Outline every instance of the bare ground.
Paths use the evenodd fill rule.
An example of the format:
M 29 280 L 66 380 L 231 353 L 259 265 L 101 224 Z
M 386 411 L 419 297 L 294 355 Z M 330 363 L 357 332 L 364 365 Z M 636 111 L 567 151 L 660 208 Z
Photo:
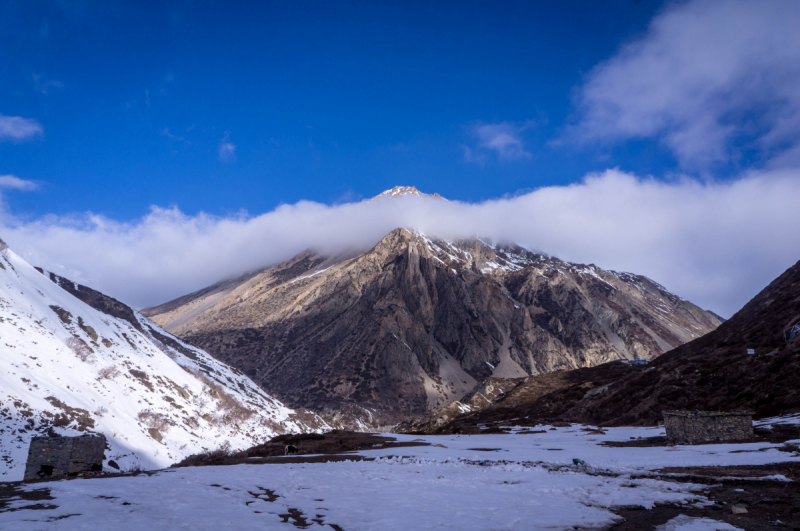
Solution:
M 704 467 L 670 467 L 659 471 L 658 479 L 679 482 L 688 482 L 708 485 L 709 489 L 704 494 L 713 504 L 700 508 L 681 506 L 658 506 L 649 511 L 639 508 L 618 508 L 615 513 L 625 518 L 624 522 L 611 527 L 615 531 L 627 531 L 652 529 L 681 514 L 696 517 L 704 517 L 726 522 L 748 531 L 784 529 L 800 530 L 800 466 L 796 463 L 780 463 L 760 466 Z M 743 514 L 733 514 L 733 505 L 745 508 L 747 512 Z M 781 475 L 792 481 L 769 480 L 765 477 Z

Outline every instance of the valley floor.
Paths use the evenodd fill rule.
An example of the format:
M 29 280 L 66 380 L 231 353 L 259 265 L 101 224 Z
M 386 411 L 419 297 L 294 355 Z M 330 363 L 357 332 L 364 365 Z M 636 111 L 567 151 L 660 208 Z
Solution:
M 432 436 L 392 435 L 400 441 L 424 441 L 431 445 L 358 451 L 361 460 L 314 463 L 270 464 L 173 468 L 146 475 L 75 480 L 30 484 L 0 484 L 0 529 L 37 530 L 61 529 L 170 530 L 272 529 L 401 530 L 657 529 L 664 531 L 715 530 L 797 528 L 800 508 L 791 508 L 799 493 L 796 481 L 800 467 L 799 441 L 683 446 L 655 446 L 613 447 L 603 443 L 664 435 L 660 428 L 610 428 L 603 432 L 574 424 L 570 427 L 515 428 L 512 434 Z M 749 513 L 734 515 L 730 507 L 742 503 Z M 798 424 L 797 417 L 779 421 Z

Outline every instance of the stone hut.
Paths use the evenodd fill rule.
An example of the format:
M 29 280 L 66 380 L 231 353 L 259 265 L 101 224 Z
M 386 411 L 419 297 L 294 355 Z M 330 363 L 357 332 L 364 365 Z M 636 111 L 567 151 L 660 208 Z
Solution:
M 714 412 L 698 411 L 663 411 L 666 434 L 670 440 L 677 443 L 690 444 L 705 442 L 742 440 L 749 439 L 754 436 L 752 421 L 753 411 Z
M 89 472 L 102 472 L 102 464 L 105 458 L 106 438 L 102 435 L 85 435 L 77 437 L 32 437 L 23 481 L 30 481 L 49 477 L 54 479 L 78 475 Z

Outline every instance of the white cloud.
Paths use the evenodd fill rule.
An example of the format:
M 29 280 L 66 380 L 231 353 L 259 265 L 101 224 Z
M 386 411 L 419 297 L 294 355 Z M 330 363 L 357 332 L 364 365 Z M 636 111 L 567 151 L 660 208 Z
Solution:
M 526 129 L 530 127 L 531 123 L 516 124 L 507 122 L 489 124 L 478 123 L 470 127 L 470 132 L 478 141 L 478 146 L 474 149 L 467 146 L 461 146 L 464 151 L 465 161 L 483 164 L 486 159 L 486 154 L 493 151 L 500 160 L 530 159 L 531 154 L 525 149 L 521 134 Z
M 754 149 L 773 161 L 800 163 L 800 31 L 800 2 L 769 0 L 754 2 L 747 0 L 695 0 L 673 3 L 653 20 L 644 35 L 623 46 L 615 56 L 597 66 L 589 75 L 578 93 L 577 122 L 568 134 L 582 141 L 612 142 L 633 138 L 659 138 L 675 153 L 685 167 L 698 169 L 720 161 L 729 161 L 739 156 L 738 148 Z M 794 150 L 791 160 L 773 158 L 779 151 Z
M 32 181 L 25 180 L 13 175 L 0 175 L 0 189 L 11 189 L 23 191 L 29 191 L 38 189 L 38 184 Z
M 732 182 L 703 182 L 687 179 L 667 183 L 612 170 L 588 176 L 579 184 L 542 188 L 517 197 L 474 204 L 409 197 L 397 200 L 327 205 L 304 201 L 256 216 L 242 215 L 222 218 L 205 215 L 188 216 L 175 209 L 154 208 L 146 217 L 128 224 L 89 214 L 68 218 L 50 216 L 33 222 L 3 221 L 0 236 L 29 261 L 85 283 L 139 307 L 163 302 L 228 277 L 285 260 L 308 247 L 330 252 L 344 248 L 368 248 L 395 227 L 416 227 L 428 233 L 452 238 L 478 234 L 539 249 L 571 261 L 644 274 L 703 307 L 728 316 L 800 257 L 800 211 L 797 207 L 800 173 L 793 171 L 756 172 Z
M 221 161 L 228 162 L 232 162 L 236 160 L 235 150 L 237 146 L 229 141 L 230 133 L 226 131 L 220 143 L 219 150 L 219 157 Z
M 43 129 L 40 123 L 34 119 L 30 119 L 17 116 L 7 116 L 0 114 L 0 140 L 10 139 L 11 140 L 24 140 L 43 133 Z

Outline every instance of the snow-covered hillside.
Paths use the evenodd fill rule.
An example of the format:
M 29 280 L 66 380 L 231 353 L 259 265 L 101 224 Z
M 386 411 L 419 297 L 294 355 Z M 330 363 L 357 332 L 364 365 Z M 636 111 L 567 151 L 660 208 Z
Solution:
M 21 480 L 31 437 L 53 430 L 59 434 L 102 433 L 108 438 L 107 460 L 114 460 L 123 470 L 139 467 L 146 469 L 163 467 L 194 453 L 221 448 L 242 449 L 260 443 L 278 433 L 312 431 L 324 426 L 320 418 L 306 414 L 302 421 L 295 412 L 269 396 L 243 374 L 213 359 L 210 355 L 184 343 L 119 302 L 31 266 L 0 243 L 0 309 L 0 480 Z M 96 310 L 71 294 L 81 289 L 100 297 L 126 319 Z

